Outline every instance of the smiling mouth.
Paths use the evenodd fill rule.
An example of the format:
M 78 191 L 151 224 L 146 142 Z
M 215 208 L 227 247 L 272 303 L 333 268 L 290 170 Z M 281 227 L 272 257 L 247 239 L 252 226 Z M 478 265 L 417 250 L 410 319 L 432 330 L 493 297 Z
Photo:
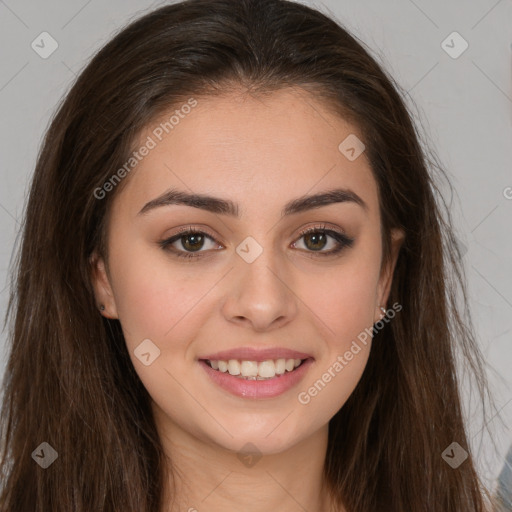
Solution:
M 280 377 L 286 374 L 291 373 L 303 364 L 308 359 L 287 359 L 281 358 L 273 360 L 271 359 L 259 362 L 255 361 L 230 359 L 231 360 L 202 360 L 212 369 L 222 373 L 226 373 L 234 377 L 245 380 L 268 380 Z

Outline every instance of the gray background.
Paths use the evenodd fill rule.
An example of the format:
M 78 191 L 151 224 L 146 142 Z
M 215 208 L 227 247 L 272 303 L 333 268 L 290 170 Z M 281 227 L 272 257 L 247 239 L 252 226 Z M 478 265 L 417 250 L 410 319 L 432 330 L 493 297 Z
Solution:
M 457 193 L 452 208 L 460 241 L 464 248 L 473 317 L 482 349 L 489 367 L 496 408 L 487 412 L 485 419 L 492 432 L 493 444 L 489 435 L 480 436 L 482 420 L 471 416 L 470 429 L 473 448 L 477 450 L 480 469 L 487 482 L 496 477 L 512 437 L 512 330 L 512 216 L 511 129 L 512 95 L 511 76 L 512 0 L 432 1 L 414 0 L 326 0 L 322 3 L 305 2 L 333 15 L 371 48 L 374 55 L 408 93 L 407 101 L 448 171 Z M 51 0 L 44 2 L 0 0 L 0 109 L 2 116 L 0 128 L 0 313 L 4 316 L 7 303 L 7 272 L 40 142 L 52 113 L 73 79 L 94 52 L 108 41 L 115 31 L 144 12 L 165 3 L 129 0 L 102 2 L 98 0 Z M 49 32 L 59 46 L 49 58 L 43 60 L 30 45 L 43 32 Z M 456 30 L 470 46 L 457 58 L 453 58 L 443 49 L 442 42 Z M 6 331 L 0 337 L 0 373 L 6 361 Z M 451 37 L 445 44 L 454 52 L 461 48 L 461 40 Z

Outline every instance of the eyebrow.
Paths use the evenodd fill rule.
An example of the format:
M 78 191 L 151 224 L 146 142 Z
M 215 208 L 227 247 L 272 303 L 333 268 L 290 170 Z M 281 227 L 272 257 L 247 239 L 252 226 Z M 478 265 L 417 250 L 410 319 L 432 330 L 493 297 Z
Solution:
M 156 208 L 171 205 L 183 205 L 208 211 L 217 214 L 227 215 L 236 218 L 240 217 L 238 204 L 234 203 L 233 201 L 201 194 L 195 194 L 189 193 L 175 189 L 170 189 L 161 195 L 145 204 L 137 215 L 143 215 Z M 357 204 L 367 211 L 368 207 L 361 197 L 349 189 L 337 188 L 328 191 L 307 196 L 303 196 L 290 201 L 285 205 L 281 213 L 281 218 L 285 216 L 296 214 L 313 209 L 337 203 L 343 203 L 347 202 Z

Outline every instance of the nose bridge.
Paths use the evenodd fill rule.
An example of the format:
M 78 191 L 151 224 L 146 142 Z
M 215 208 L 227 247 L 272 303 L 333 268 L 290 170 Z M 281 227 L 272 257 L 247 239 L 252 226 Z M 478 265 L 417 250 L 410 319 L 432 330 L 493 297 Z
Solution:
M 255 329 L 266 329 L 275 322 L 283 323 L 290 320 L 296 311 L 295 297 L 290 288 L 290 273 L 286 271 L 285 256 L 274 250 L 268 236 L 265 244 L 260 244 L 254 237 L 247 237 L 236 248 L 237 256 L 229 288 L 229 295 L 224 305 L 224 313 L 228 320 L 245 321 L 250 322 Z

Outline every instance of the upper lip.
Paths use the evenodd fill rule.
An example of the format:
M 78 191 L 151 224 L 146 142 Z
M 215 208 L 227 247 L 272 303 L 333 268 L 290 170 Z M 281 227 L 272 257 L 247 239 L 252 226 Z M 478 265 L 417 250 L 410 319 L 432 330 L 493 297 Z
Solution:
M 260 349 L 249 347 L 241 347 L 234 349 L 221 351 L 208 355 L 199 357 L 200 360 L 222 360 L 227 361 L 231 359 L 240 360 L 244 360 L 260 362 L 267 360 L 284 359 L 307 359 L 313 357 L 309 354 L 285 348 L 266 348 Z

